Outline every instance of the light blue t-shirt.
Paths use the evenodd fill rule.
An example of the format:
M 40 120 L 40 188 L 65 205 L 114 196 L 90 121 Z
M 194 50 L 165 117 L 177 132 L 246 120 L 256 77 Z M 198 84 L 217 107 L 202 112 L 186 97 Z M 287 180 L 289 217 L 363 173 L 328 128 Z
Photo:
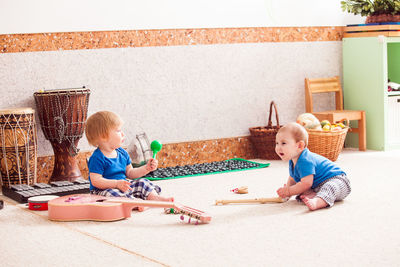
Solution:
M 300 155 L 294 168 L 293 167 L 293 162 L 291 159 L 289 162 L 289 172 L 291 177 L 293 177 L 296 182 L 300 182 L 301 178 L 305 177 L 309 175 L 314 175 L 314 178 L 312 188 L 314 188 L 324 181 L 332 177 L 345 173 L 335 163 L 324 157 L 318 154 L 312 152 L 306 147 Z
M 94 173 L 101 174 L 104 178 L 108 179 L 112 179 L 119 180 L 126 179 L 126 167 L 131 164 L 131 161 L 128 153 L 124 149 L 120 147 L 120 148 L 116 149 L 117 153 L 117 158 L 109 158 L 104 155 L 99 148 L 95 150 L 89 160 L 88 164 L 89 172 L 90 190 L 97 189 L 97 188 L 93 186 L 90 180 L 90 173 Z

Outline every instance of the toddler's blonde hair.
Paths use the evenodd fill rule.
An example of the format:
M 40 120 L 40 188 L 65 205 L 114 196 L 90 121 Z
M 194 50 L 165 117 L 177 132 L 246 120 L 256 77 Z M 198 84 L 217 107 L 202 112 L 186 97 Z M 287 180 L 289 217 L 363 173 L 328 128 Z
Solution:
M 90 116 L 86 121 L 85 132 L 87 139 L 90 145 L 97 147 L 101 138 L 109 138 L 109 133 L 112 128 L 120 126 L 123 122 L 120 117 L 116 114 L 110 111 L 99 111 Z
M 308 144 L 308 134 L 304 127 L 298 123 L 294 122 L 293 122 L 285 124 L 283 127 L 281 127 L 278 132 L 278 133 L 283 132 L 289 132 L 295 140 L 296 142 L 303 141 L 305 145 L 306 148 Z

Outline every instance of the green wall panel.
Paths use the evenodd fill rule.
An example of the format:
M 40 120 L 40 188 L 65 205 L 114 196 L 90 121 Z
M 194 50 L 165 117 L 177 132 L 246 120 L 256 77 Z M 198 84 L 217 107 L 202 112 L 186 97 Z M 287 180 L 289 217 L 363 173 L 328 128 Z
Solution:
M 390 149 L 387 143 L 387 84 L 388 76 L 392 81 L 400 83 L 400 38 L 396 37 L 389 38 L 381 36 L 379 37 L 343 38 L 343 79 L 344 103 L 345 109 L 362 110 L 366 110 L 367 128 L 367 149 L 382 150 Z M 358 139 L 350 135 L 346 140 L 346 145 L 354 147 L 358 147 Z
M 389 79 L 393 82 L 400 83 L 400 43 L 388 43 L 387 50 L 388 48 L 388 79 Z

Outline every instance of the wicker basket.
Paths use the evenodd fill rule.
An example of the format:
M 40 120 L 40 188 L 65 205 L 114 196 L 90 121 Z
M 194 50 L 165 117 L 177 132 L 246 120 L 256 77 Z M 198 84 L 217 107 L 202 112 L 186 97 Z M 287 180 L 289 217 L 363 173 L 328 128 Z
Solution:
M 269 117 L 267 126 L 262 126 L 249 128 L 250 134 L 250 140 L 254 147 L 255 148 L 257 157 L 261 159 L 278 160 L 281 158 L 276 154 L 275 149 L 275 138 L 278 131 L 281 126 L 279 124 L 279 119 L 277 109 L 274 101 L 271 101 L 270 106 Z M 277 125 L 272 127 L 272 122 L 271 118 L 272 114 L 272 107 L 274 107 L 275 111 Z
M 339 131 L 329 131 L 313 130 L 307 129 L 308 135 L 309 133 L 308 147 L 310 151 L 321 155 L 331 160 L 332 161 L 336 161 L 344 145 L 344 142 L 349 128 L 346 127 Z

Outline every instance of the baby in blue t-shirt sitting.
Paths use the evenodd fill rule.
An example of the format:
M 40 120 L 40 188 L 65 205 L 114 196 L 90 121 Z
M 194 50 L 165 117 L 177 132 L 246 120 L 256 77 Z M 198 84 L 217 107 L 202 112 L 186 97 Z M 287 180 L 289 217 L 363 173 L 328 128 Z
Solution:
M 289 123 L 280 128 L 276 136 L 276 145 L 275 150 L 282 160 L 289 161 L 289 173 L 290 175 L 286 184 L 277 190 L 278 195 L 283 198 L 289 197 L 295 195 L 305 203 L 310 210 L 315 210 L 333 206 L 335 201 L 343 200 L 351 192 L 350 183 L 345 172 L 340 169 L 335 163 L 326 158 L 308 150 L 307 146 L 308 142 L 308 134 L 304 127 L 297 123 Z
M 119 197 L 136 198 L 159 201 L 174 201 L 173 197 L 164 197 L 160 195 L 161 189 L 158 185 L 155 185 L 145 178 L 137 179 L 156 169 L 159 162 L 155 159 L 150 159 L 147 164 L 138 168 L 133 168 L 128 153 L 121 146 L 124 140 L 124 134 L 121 128 L 123 123 L 120 117 L 114 113 L 109 111 L 101 111 L 92 115 L 87 119 L 86 124 L 85 133 L 89 144 L 97 147 L 88 161 L 90 188 L 90 193 L 110 197 Z M 140 212 L 145 208 L 139 207 Z

